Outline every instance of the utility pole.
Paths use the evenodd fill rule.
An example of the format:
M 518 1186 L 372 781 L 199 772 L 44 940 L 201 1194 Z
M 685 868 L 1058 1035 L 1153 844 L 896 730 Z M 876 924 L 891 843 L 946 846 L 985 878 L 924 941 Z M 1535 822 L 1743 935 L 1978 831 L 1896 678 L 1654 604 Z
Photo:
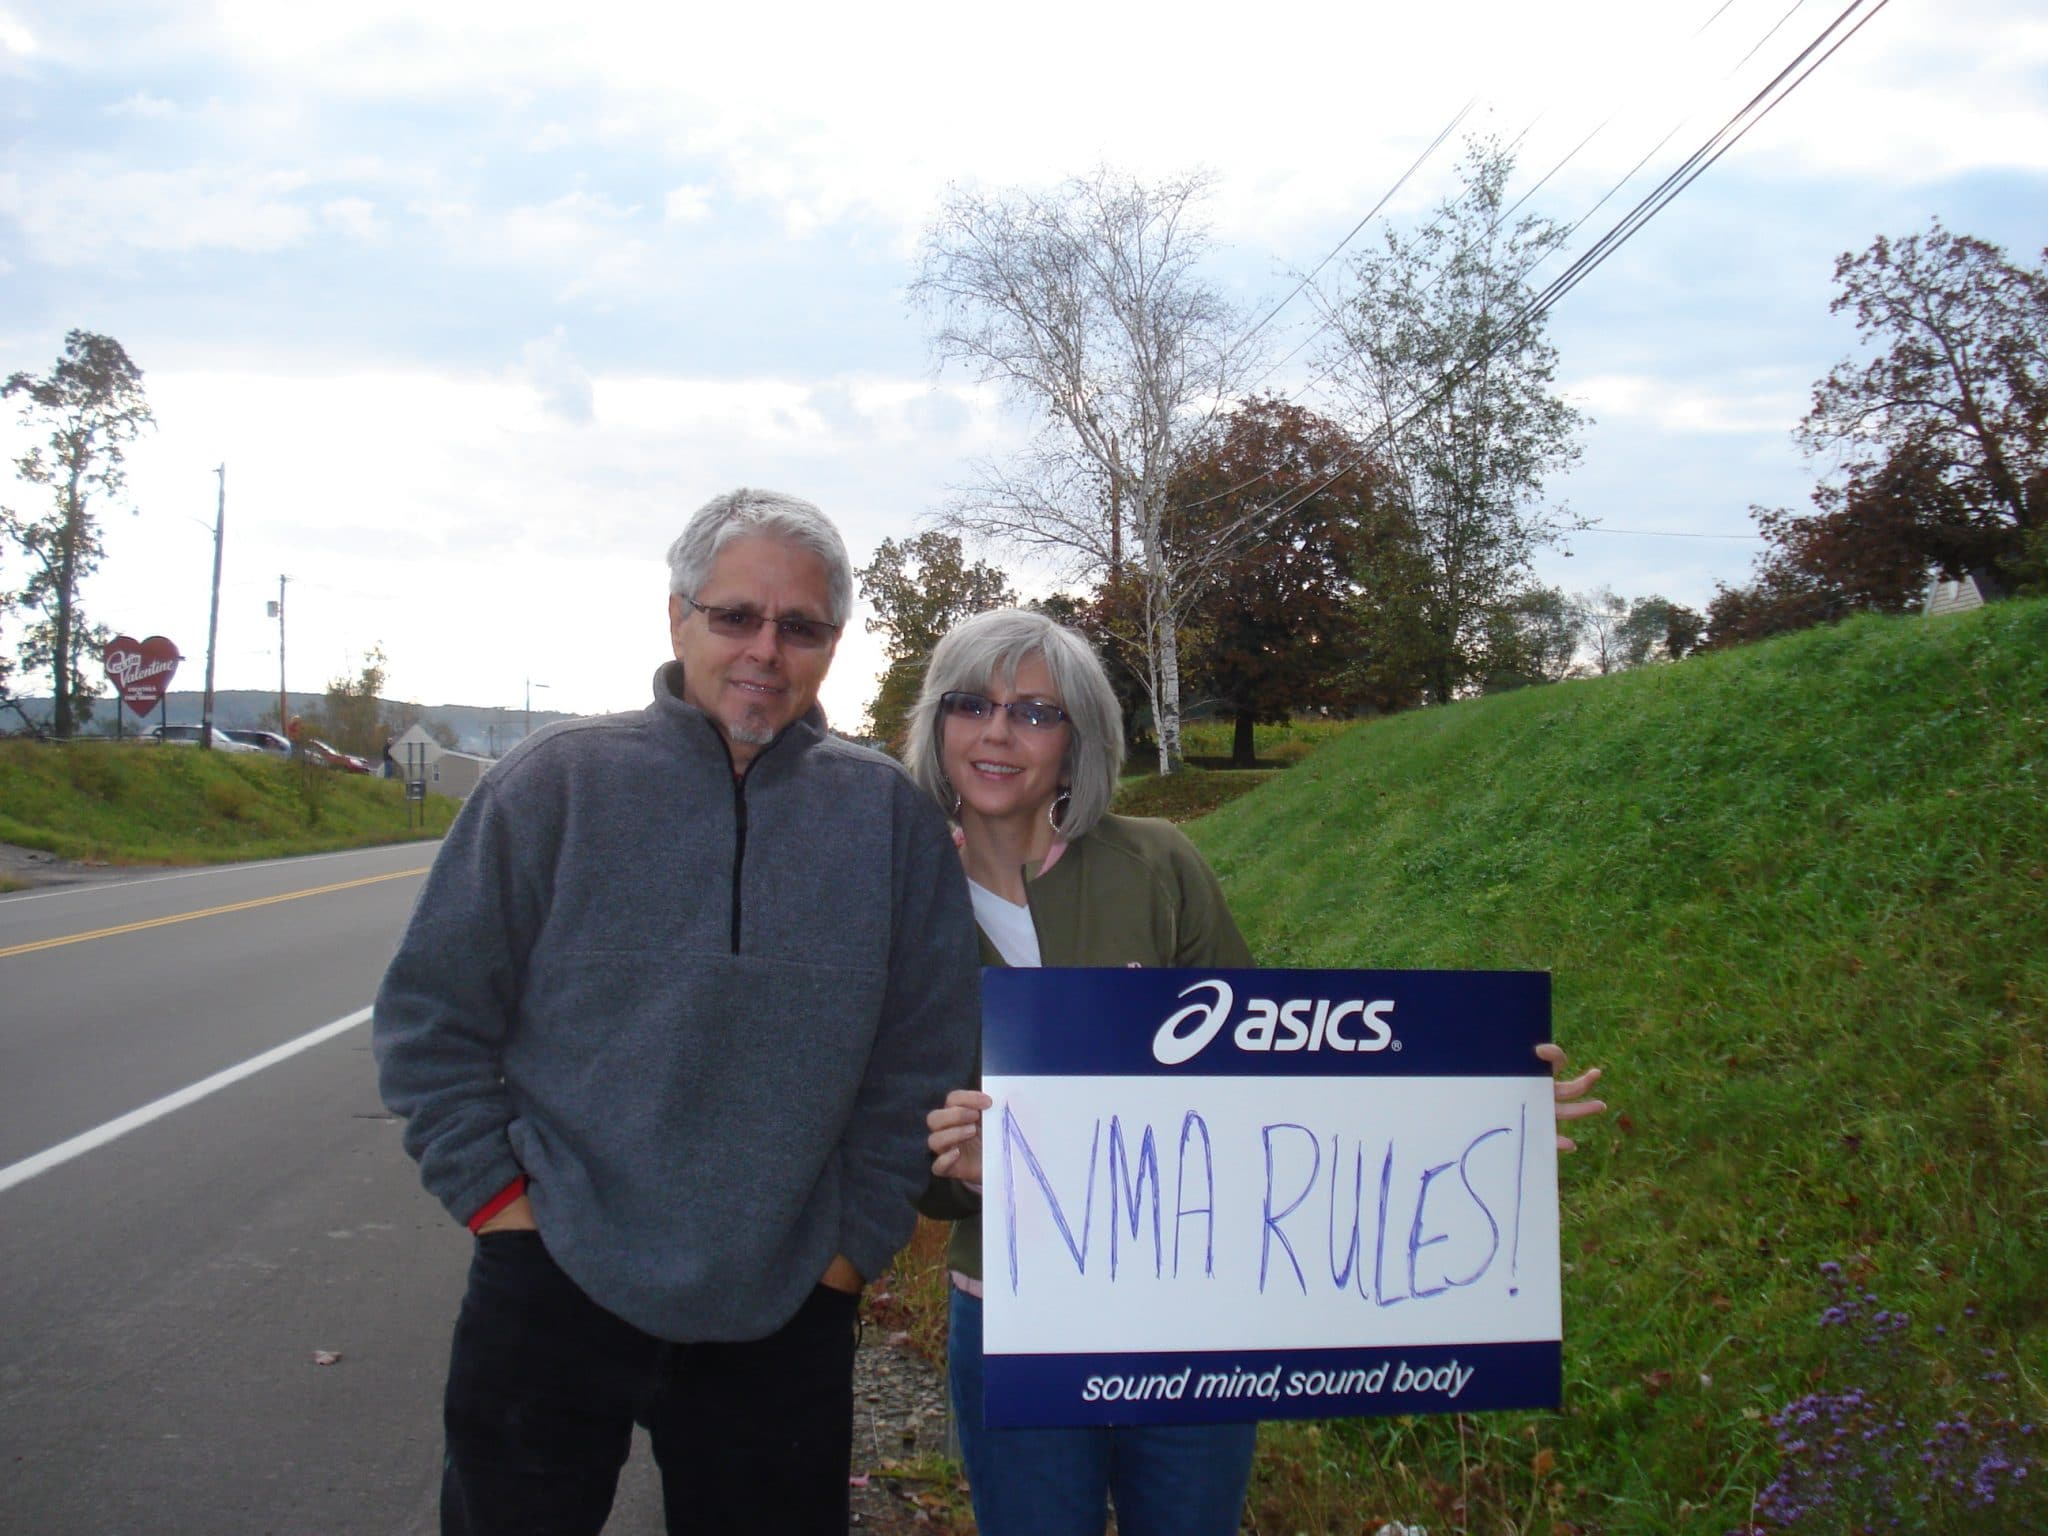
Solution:
M 529 677 L 526 681 L 525 708 L 525 717 L 523 739 L 532 734 L 531 716 L 532 712 L 531 701 L 531 693 L 536 686 L 545 690 L 549 685 L 545 683 L 536 684 Z
M 283 732 L 288 730 L 289 718 L 288 694 L 286 688 L 285 655 L 285 593 L 288 576 L 282 573 L 279 578 L 279 596 L 275 603 L 269 605 L 271 615 L 277 619 L 279 627 L 279 704 L 278 729 Z
M 219 482 L 216 525 L 214 531 L 214 550 L 205 685 L 202 714 L 202 730 L 199 746 L 206 750 L 212 749 L 216 645 L 221 575 L 224 520 L 225 468 L 224 464 L 215 469 Z

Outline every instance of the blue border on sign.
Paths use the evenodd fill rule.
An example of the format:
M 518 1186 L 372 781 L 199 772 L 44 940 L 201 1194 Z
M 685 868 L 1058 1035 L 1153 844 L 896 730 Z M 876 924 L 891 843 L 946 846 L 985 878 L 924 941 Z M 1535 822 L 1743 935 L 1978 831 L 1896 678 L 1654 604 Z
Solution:
M 984 1357 L 986 1422 L 993 1428 L 1160 1423 L 1199 1423 L 1556 1408 L 1562 1404 L 1562 1344 L 1556 1341 L 1372 1348 L 1037 1355 L 989 1354 Z
M 1530 1046 L 1549 1039 L 1551 990 L 1548 972 L 1482 971 L 1173 970 L 1132 968 L 989 969 L 982 972 L 983 1070 L 986 1076 L 1207 1076 L 1536 1077 L 1549 1073 Z

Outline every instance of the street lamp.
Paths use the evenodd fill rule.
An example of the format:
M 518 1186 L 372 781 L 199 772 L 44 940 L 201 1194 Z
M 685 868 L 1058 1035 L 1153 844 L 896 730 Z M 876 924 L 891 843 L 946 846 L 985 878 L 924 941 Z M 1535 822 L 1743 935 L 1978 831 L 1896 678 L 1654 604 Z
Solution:
M 546 690 L 550 685 L 543 683 L 537 683 L 529 678 L 526 681 L 525 710 L 525 736 L 531 736 L 531 716 L 532 712 L 531 695 L 535 688 Z

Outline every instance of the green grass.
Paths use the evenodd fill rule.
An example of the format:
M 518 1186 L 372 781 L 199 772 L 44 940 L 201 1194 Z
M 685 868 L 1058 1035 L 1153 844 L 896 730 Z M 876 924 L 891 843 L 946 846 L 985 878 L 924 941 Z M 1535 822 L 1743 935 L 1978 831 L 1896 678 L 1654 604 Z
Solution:
M 1117 813 L 1186 822 L 1205 815 L 1274 777 L 1279 770 L 1212 770 L 1185 766 L 1180 772 L 1163 778 L 1155 774 L 1128 776 L 1119 787 L 1113 806 Z
M 1555 1414 L 1270 1429 L 1262 1458 L 1260 1530 L 1345 1529 L 1397 1517 L 1439 1531 L 1727 1532 L 1778 1469 L 1769 1413 L 1808 1389 L 1843 1390 L 1872 1368 L 1815 1321 L 1820 1262 L 1849 1259 L 1860 1281 L 1914 1318 L 1912 1365 L 1900 1376 L 1917 1436 L 1948 1408 L 1984 1398 L 2039 1418 L 2048 1381 L 2048 610 L 2036 600 L 1938 621 L 1869 619 L 1670 666 L 1418 712 L 1350 729 L 1284 775 L 1192 826 L 1262 963 L 1294 966 L 1533 967 L 1554 972 L 1557 1034 L 1578 1062 L 1606 1065 L 1612 1113 L 1564 1167 L 1567 1409 Z M 1981 1385 L 1986 1348 L 2015 1382 Z
M 194 748 L 84 741 L 61 745 L 11 739 L 0 743 L 0 839 L 70 859 L 120 864 L 188 864 L 281 856 L 440 836 L 452 819 L 458 803 L 432 794 L 425 800 L 426 826 L 408 829 L 402 783 L 298 765 L 263 755 L 204 752 Z
M 1295 719 L 1284 722 L 1254 726 L 1254 754 L 1261 767 L 1289 767 L 1350 728 L 1350 721 Z M 1230 720 L 1209 720 L 1183 722 L 1183 757 L 1221 766 L 1227 763 L 1233 750 L 1234 724 Z

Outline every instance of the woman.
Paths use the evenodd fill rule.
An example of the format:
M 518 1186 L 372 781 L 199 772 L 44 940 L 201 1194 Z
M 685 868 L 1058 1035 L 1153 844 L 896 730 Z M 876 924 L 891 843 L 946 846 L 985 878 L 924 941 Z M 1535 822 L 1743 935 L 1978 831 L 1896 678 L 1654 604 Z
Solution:
M 965 620 L 935 648 L 911 722 L 907 756 L 913 777 L 953 815 L 987 965 L 1233 967 L 1254 964 L 1213 874 L 1188 839 L 1168 823 L 1109 814 L 1123 755 L 1120 710 L 1101 664 L 1084 638 L 1036 613 L 1002 609 Z M 925 1201 L 926 1214 L 955 1220 L 948 1259 L 954 1276 L 949 1359 L 955 1414 L 981 1536 L 1100 1536 L 1113 1503 L 1121 1536 L 1229 1536 L 1238 1531 L 1255 1442 L 1255 1424 L 989 1429 L 982 1421 L 980 1118 L 991 1099 L 964 1088 L 928 1117 L 935 1178 Z M 1598 1101 L 1579 1101 L 1598 1070 L 1557 1087 L 1562 1118 L 1599 1112 Z M 1563 1053 L 1543 1047 L 1554 1067 Z

